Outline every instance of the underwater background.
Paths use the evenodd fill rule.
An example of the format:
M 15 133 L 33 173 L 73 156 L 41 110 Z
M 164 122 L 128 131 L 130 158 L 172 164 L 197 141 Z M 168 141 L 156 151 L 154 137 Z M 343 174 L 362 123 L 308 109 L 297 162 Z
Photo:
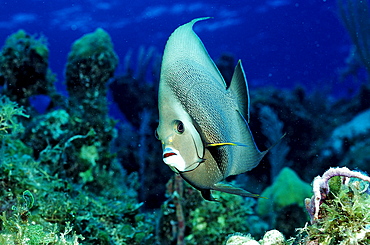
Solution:
M 370 61 L 370 20 L 368 0 L 313 0 L 177 1 L 104 1 L 94 0 L 68 1 L 15 0 L 0 2 L 0 227 L 0 244 L 323 244 L 370 244 L 370 194 L 367 174 L 370 170 L 370 88 L 369 83 Z M 286 134 L 253 171 L 227 179 L 236 185 L 267 198 L 256 199 L 215 192 L 214 196 L 220 202 L 209 202 L 202 199 L 198 192 L 173 173 L 162 161 L 160 142 L 153 136 L 158 123 L 157 99 L 161 57 L 168 37 L 177 27 L 195 18 L 207 16 L 214 18 L 198 24 L 194 28 L 227 82 L 231 79 L 237 60 L 242 59 L 248 82 L 251 99 L 251 118 L 250 127 L 259 148 L 264 150 Z M 312 181 L 319 175 L 323 176 L 316 188 Z
M 304 1 L 277 0 L 223 1 L 132 1 L 54 1 L 1 1 L 0 39 L 4 40 L 10 34 L 22 28 L 31 34 L 41 33 L 47 37 L 50 51 L 50 67 L 57 75 L 59 81 L 63 81 L 65 62 L 72 42 L 81 36 L 100 27 L 109 33 L 115 46 L 115 50 L 120 59 L 120 65 L 116 72 L 122 73 L 123 60 L 128 51 L 137 52 L 141 46 L 155 48 L 160 54 L 170 33 L 180 25 L 194 18 L 206 16 L 215 17 L 211 22 L 197 25 L 196 30 L 214 59 L 218 58 L 223 53 L 228 52 L 234 55 L 236 59 L 242 59 L 244 64 L 250 86 L 260 86 L 273 85 L 279 88 L 293 88 L 300 84 L 311 90 L 318 87 L 322 90 L 324 85 L 332 92 L 346 97 L 349 90 L 357 87 L 349 81 L 345 83 L 338 83 L 340 70 L 346 67 L 345 60 L 349 54 L 351 41 L 341 21 L 335 1 L 308 0 Z

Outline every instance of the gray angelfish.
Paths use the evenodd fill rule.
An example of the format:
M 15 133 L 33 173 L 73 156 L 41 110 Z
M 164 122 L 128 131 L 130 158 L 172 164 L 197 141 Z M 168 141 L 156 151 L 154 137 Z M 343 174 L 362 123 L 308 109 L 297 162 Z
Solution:
M 211 190 L 215 190 L 247 197 L 258 197 L 258 195 L 222 182 L 226 177 L 243 173 L 256 167 L 267 151 L 260 152 L 255 144 L 250 130 L 248 126 L 249 118 L 249 96 L 247 84 L 241 61 L 237 64 L 229 87 L 227 89 L 225 81 L 200 40 L 193 30 L 193 26 L 196 22 L 209 18 L 198 18 L 177 28 L 168 39 L 163 56 L 159 88 L 159 125 L 156 131 L 157 138 L 162 142 L 163 152 L 163 161 L 175 172 L 180 174 L 187 182 L 200 191 L 203 197 L 208 200 L 214 200 L 211 194 Z

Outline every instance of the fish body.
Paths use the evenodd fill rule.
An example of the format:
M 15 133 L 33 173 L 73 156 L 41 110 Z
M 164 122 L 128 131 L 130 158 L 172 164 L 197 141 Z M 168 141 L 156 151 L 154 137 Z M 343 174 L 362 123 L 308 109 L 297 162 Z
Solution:
M 248 126 L 249 116 L 249 95 L 247 83 L 241 61 L 237 64 L 229 88 L 226 84 L 218 69 L 208 54 L 202 42 L 193 30 L 193 26 L 196 22 L 209 18 L 198 18 L 177 28 L 168 39 L 164 52 L 162 63 L 158 97 L 159 119 L 159 125 L 156 131 L 157 137 L 162 143 L 164 162 L 174 171 L 179 174 L 189 183 L 201 192 L 203 197 L 208 200 L 213 200 L 210 190 L 216 190 L 243 196 L 257 196 L 245 190 L 221 182 L 227 177 L 243 173 L 256 167 L 267 151 L 260 152 L 256 146 Z

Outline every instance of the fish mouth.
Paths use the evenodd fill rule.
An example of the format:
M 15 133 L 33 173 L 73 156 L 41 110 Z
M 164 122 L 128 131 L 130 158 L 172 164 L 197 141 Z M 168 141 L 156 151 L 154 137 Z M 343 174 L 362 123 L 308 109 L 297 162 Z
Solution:
M 166 158 L 172 156 L 174 156 L 178 155 L 174 152 L 165 152 L 167 153 L 163 153 L 163 158 Z
M 163 151 L 163 159 L 164 163 L 168 165 L 172 170 L 178 173 L 180 171 L 184 171 L 186 166 L 186 164 L 179 151 L 171 147 L 166 147 Z

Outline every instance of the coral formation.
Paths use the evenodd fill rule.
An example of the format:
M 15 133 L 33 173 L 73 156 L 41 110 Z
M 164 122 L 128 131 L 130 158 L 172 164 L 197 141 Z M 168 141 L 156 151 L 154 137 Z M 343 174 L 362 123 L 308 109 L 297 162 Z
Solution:
M 305 213 L 303 200 L 312 195 L 312 193 L 310 185 L 302 181 L 294 171 L 287 167 L 285 167 L 280 172 L 272 186 L 266 188 L 261 194 L 262 197 L 266 197 L 266 199 L 260 197 L 256 210 L 257 214 L 268 219 L 271 226 L 283 232 L 287 236 L 294 236 L 295 228 L 301 226 L 309 219 Z
M 107 83 L 110 78 L 112 78 L 118 63 L 118 59 L 116 54 L 113 49 L 113 45 L 109 35 L 103 29 L 99 28 L 94 32 L 87 34 L 74 42 L 72 46 L 71 51 L 68 56 L 68 62 L 66 68 L 66 83 L 68 92 L 70 96 L 70 103 L 71 109 L 76 110 L 86 117 L 90 116 L 97 117 L 105 116 L 107 112 L 107 104 L 106 100 L 107 90 Z
M 226 240 L 225 245 L 258 245 L 261 243 L 259 243 L 255 240 L 249 235 L 244 235 L 240 233 L 236 233 L 232 235 L 229 235 Z
M 31 123 L 32 127 L 28 127 L 26 133 L 24 137 L 24 141 L 26 141 L 29 146 L 33 147 L 36 159 L 42 151 L 48 147 L 53 147 L 63 140 L 66 136 L 70 134 L 69 128 L 70 116 L 65 109 L 58 109 L 46 114 L 41 115 L 31 118 Z
M 321 176 L 317 176 L 313 183 L 313 190 L 314 194 L 311 199 L 306 199 L 306 208 L 311 217 L 311 224 L 306 224 L 303 228 L 299 228 L 297 235 L 286 241 L 282 233 L 276 230 L 266 232 L 262 239 L 257 244 L 290 244 L 309 245 L 318 244 L 322 245 L 337 244 L 349 245 L 352 244 L 369 244 L 370 240 L 370 196 L 369 191 L 370 181 L 370 177 L 358 171 L 352 171 L 347 168 L 331 168 Z M 245 244 L 249 244 L 251 237 L 238 234 L 234 234 L 227 238 L 226 244 Z
M 27 108 L 30 114 L 31 105 L 30 102 L 30 97 L 38 95 L 45 95 L 49 96 L 53 103 L 59 103 L 61 99 L 54 86 L 55 76 L 48 67 L 48 58 L 49 52 L 47 45 L 46 39 L 43 35 L 37 38 L 28 34 L 23 30 L 19 30 L 19 31 L 9 36 L 6 41 L 0 53 L 0 85 L 3 86 L 3 94 L 7 95 L 12 100 Z
M 314 194 L 311 200 L 306 200 L 307 209 L 312 218 L 312 225 L 306 226 L 300 230 L 302 236 L 300 244 L 369 244 L 370 240 L 370 215 L 370 204 L 369 187 L 370 177 L 359 172 L 349 170 L 348 168 L 331 168 L 321 176 L 316 177 L 313 184 Z
M 147 221 L 151 219 L 138 212 L 141 204 L 136 201 L 137 195 L 134 175 L 126 176 L 119 171 L 117 163 L 110 169 L 100 169 L 99 178 L 94 179 L 97 184 L 104 187 L 100 192 L 84 190 L 70 180 L 58 178 L 58 173 L 52 173 L 47 165 L 43 165 L 33 157 L 27 146 L 19 143 L 19 131 L 13 129 L 22 127 L 17 121 L 16 116 L 25 116 L 24 112 L 14 103 L 3 97 L 0 106 L 1 118 L 4 118 L 1 132 L 3 139 L 1 146 L 1 151 L 3 155 L 0 167 L 0 180 L 2 201 L 0 207 L 2 228 L 0 234 L 0 240 L 7 244 L 77 244 L 83 237 L 87 243 L 139 244 L 154 241 L 153 230 L 155 224 Z M 128 177 L 132 185 L 126 185 Z
M 23 132 L 24 128 L 23 127 L 18 121 L 17 117 L 15 116 L 22 116 L 27 118 L 30 116 L 26 114 L 25 113 L 23 107 L 18 107 L 17 103 L 10 101 L 8 97 L 7 97 L 3 95 L 0 98 L 0 135 L 2 139 L 4 136 L 9 134 L 16 135 Z
M 267 199 L 262 198 L 258 199 L 258 204 L 256 209 L 257 213 L 263 216 L 278 212 L 285 207 L 295 204 L 303 208 L 305 203 L 302 200 L 312 195 L 311 189 L 310 185 L 302 181 L 294 171 L 287 167 L 284 167 L 281 171 L 277 177 L 273 185 L 265 189 L 261 194 L 262 197 L 266 197 Z
M 118 59 L 113 47 L 109 34 L 99 27 L 95 32 L 87 34 L 74 42 L 68 57 L 68 61 L 66 69 L 66 83 L 69 96 L 69 105 L 67 111 L 71 118 L 69 122 L 68 128 L 75 135 L 91 135 L 85 138 L 83 142 L 77 139 L 72 142 L 73 147 L 68 147 L 69 155 L 69 161 L 74 162 L 81 162 L 80 168 L 81 172 L 90 173 L 95 167 L 92 162 L 88 162 L 82 157 L 83 153 L 83 149 L 95 147 L 98 155 L 96 159 L 97 164 L 101 166 L 109 166 L 114 157 L 110 152 L 110 144 L 115 135 L 114 127 L 115 123 L 113 119 L 108 116 L 107 93 L 107 82 L 113 75 L 118 63 Z M 94 134 L 88 134 L 93 130 Z M 86 178 L 91 180 L 92 176 Z M 73 168 L 73 165 L 69 167 Z
M 251 120 L 251 130 L 264 132 L 255 136 L 258 145 L 270 146 L 269 142 L 287 132 L 284 142 L 249 175 L 238 178 L 238 183 L 257 190 L 269 186 L 262 195 L 269 199 L 259 199 L 257 209 L 253 199 L 219 193 L 214 203 L 204 201 L 195 190 L 174 177 L 167 186 L 167 200 L 158 211 L 147 212 L 146 208 L 159 207 L 164 198 L 160 194 L 170 176 L 169 170 L 161 161 L 160 148 L 152 134 L 157 124 L 155 104 L 159 70 L 158 56 L 153 48 L 139 50 L 138 69 L 131 68 L 131 53 L 125 58 L 125 74 L 113 78 L 118 62 L 109 34 L 99 28 L 93 33 L 87 34 L 73 44 L 66 68 L 66 83 L 70 98 L 60 96 L 54 87 L 55 77 L 48 67 L 48 50 L 45 36 L 32 36 L 21 30 L 8 37 L 0 55 L 0 83 L 2 87 L 0 101 L 0 244 L 11 244 L 201 244 L 229 244 L 370 244 L 369 197 L 368 178 L 365 174 L 341 168 L 333 169 L 313 181 L 314 197 L 305 203 L 313 222 L 303 227 L 303 222 L 309 218 L 303 211 L 304 198 L 312 195 L 309 185 L 300 180 L 293 170 L 307 183 L 332 164 L 370 171 L 369 158 L 370 146 L 368 120 L 369 97 L 370 91 L 367 85 L 362 86 L 358 94 L 350 100 L 330 100 L 321 93 L 307 94 L 301 86 L 292 91 L 263 88 L 252 95 L 251 115 L 260 116 L 259 120 Z M 118 125 L 118 135 L 114 128 L 116 123 L 108 114 L 108 85 L 126 120 Z M 222 56 L 217 62 L 227 81 L 234 70 L 234 58 L 228 54 Z M 40 95 L 50 96 L 51 103 L 43 114 L 35 110 L 30 99 Z M 349 21 L 365 16 L 363 11 L 360 16 L 347 15 Z M 364 66 L 369 62 L 359 60 L 360 52 L 355 50 L 358 61 Z M 285 168 L 277 175 L 281 168 L 291 163 L 292 170 Z M 297 235 L 293 232 L 296 227 L 302 227 Z M 362 29 L 358 38 L 366 38 Z M 286 242 L 283 235 L 293 237 Z M 280 231 L 267 231 L 274 228 Z M 259 216 L 267 216 L 264 220 Z
M 369 139 L 370 129 L 368 122 L 370 119 L 370 110 L 367 109 L 354 116 L 352 119 L 347 122 L 342 124 L 334 129 L 321 151 L 321 157 L 323 161 L 330 159 L 337 158 L 339 163 L 338 166 L 345 166 L 351 168 L 358 168 L 368 172 L 370 170 L 369 166 L 370 158 L 369 159 L 370 143 Z
M 370 120 L 370 109 L 369 109 L 362 112 L 357 115 L 350 121 L 346 123 L 341 125 L 334 130 L 329 140 L 328 145 L 337 155 L 343 152 L 344 141 L 349 141 L 354 142 L 357 138 L 362 137 L 370 133 L 370 126 L 368 123 Z
M 247 233 L 251 231 L 251 227 L 255 224 L 251 224 L 249 217 L 253 216 L 253 207 L 255 203 L 254 199 L 250 198 L 245 198 L 220 192 L 214 193 L 217 202 L 210 202 L 203 199 L 195 189 L 185 182 L 183 184 L 182 193 L 178 193 L 179 189 L 176 189 L 176 178 L 168 183 L 168 199 L 162 207 L 162 215 L 160 225 L 160 244 L 172 244 L 169 242 L 177 240 L 177 244 L 222 244 L 226 236 L 236 232 Z M 184 222 L 185 228 L 182 243 L 180 243 L 176 234 L 173 238 L 174 231 L 180 232 L 178 226 Z M 179 208 L 183 214 L 179 216 Z M 180 176 L 177 180 L 183 182 Z
M 236 233 L 227 237 L 225 244 L 226 245 L 286 245 L 287 243 L 282 233 L 277 230 L 271 230 L 266 232 L 262 239 L 258 241 L 254 239 L 248 234 L 249 235 L 244 235 L 240 233 Z
M 42 94 L 52 95 L 55 86 L 48 83 L 48 77 L 38 75 L 40 71 L 35 69 L 24 69 L 26 76 L 38 78 L 37 82 L 23 86 L 31 93 L 24 93 L 25 97 L 15 96 L 6 83 L 2 91 L 5 95 L 11 93 L 11 97 L 26 108 L 26 112 L 14 102 L 4 96 L 0 98 L 0 151 L 2 155 L 0 167 L 1 201 L 0 207 L 1 219 L 0 241 L 5 244 L 78 244 L 82 241 L 88 244 L 140 244 L 155 243 L 154 228 L 154 214 L 145 214 L 140 211 L 142 204 L 138 202 L 138 179 L 136 173 L 126 174 L 110 150 L 110 143 L 114 136 L 114 122 L 108 115 L 106 96 L 106 83 L 112 75 L 117 62 L 108 34 L 99 29 L 96 33 L 103 37 L 100 50 L 93 45 L 99 44 L 96 39 L 82 38 L 83 42 L 77 42 L 78 50 L 74 49 L 70 55 L 70 63 L 76 67 L 67 67 L 68 81 L 70 88 L 69 104 L 60 103 L 63 100 L 55 100 L 46 113 L 41 115 L 34 113 L 29 105 L 28 95 L 36 96 Z M 43 72 L 48 70 L 46 45 L 21 31 L 10 38 L 17 41 L 8 42 L 2 51 L 19 49 L 20 58 L 16 62 L 28 62 L 29 57 L 43 58 Z M 1 75 L 17 74 L 19 67 L 2 65 Z M 22 77 L 10 77 L 18 82 L 25 81 Z M 80 52 L 81 44 L 91 53 Z M 36 49 L 33 42 L 39 42 L 43 48 Z M 38 88 L 42 83 L 44 88 L 51 87 L 47 92 Z M 3 52 L 2 63 L 6 61 L 7 56 Z M 9 82 L 11 78 L 3 77 L 3 81 Z M 89 39 L 92 46 L 87 45 Z
M 218 193 L 214 195 L 215 199 L 219 201 L 219 203 L 213 202 L 202 201 L 195 209 L 191 210 L 189 214 L 186 218 L 190 229 L 189 233 L 185 238 L 186 244 L 198 244 L 200 241 L 203 244 L 220 244 L 226 235 L 236 231 L 244 233 L 249 232 L 249 225 L 248 216 L 252 215 L 253 211 L 252 207 L 255 203 L 252 198 L 247 199 L 238 196 L 228 195 L 224 193 Z
M 286 241 L 282 233 L 277 230 L 271 230 L 267 232 L 266 232 L 262 239 L 261 244 L 262 245 L 285 245 L 286 243 Z

